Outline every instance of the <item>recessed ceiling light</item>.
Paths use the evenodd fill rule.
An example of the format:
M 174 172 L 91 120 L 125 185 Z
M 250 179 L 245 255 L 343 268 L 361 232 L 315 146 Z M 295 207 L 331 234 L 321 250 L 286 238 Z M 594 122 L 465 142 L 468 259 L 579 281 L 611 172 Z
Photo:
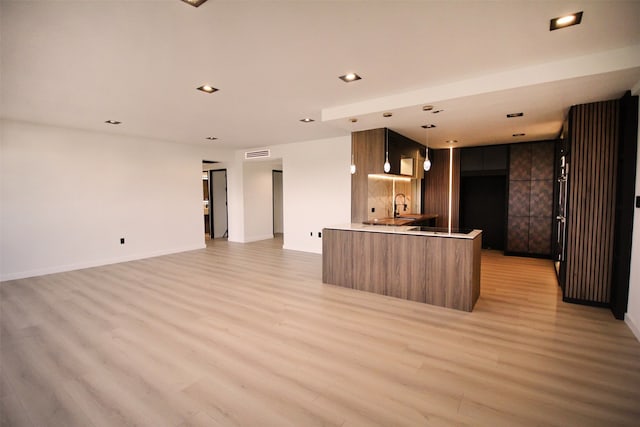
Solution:
M 565 28 L 571 26 L 580 24 L 581 22 L 583 12 L 581 11 L 576 13 L 559 17 L 554 18 L 550 20 L 550 32 L 558 29 Z
M 392 117 L 393 114 L 390 112 L 385 112 L 384 114 L 383 112 L 383 117 L 388 118 L 388 117 Z
M 309 118 L 304 118 L 299 120 L 302 122 L 307 123 L 313 122 L 316 120 Z
M 205 138 L 208 140 L 212 140 L 211 141 L 219 139 L 217 137 L 209 136 Z
M 524 136 L 527 134 L 523 133 L 516 133 L 511 136 L 515 137 L 519 137 Z
M 446 143 L 451 144 L 457 143 L 459 141 L 455 140 L 447 140 Z
M 106 120 L 105 123 L 114 125 L 118 125 L 122 123 L 120 121 L 112 120 Z
M 204 85 L 199 87 L 196 89 L 207 93 L 212 93 L 217 91 L 220 90 L 209 85 Z
M 182 0 L 182 1 L 195 7 L 198 7 L 208 0 Z
M 351 123 L 355 123 L 359 121 L 358 120 L 357 118 L 351 118 L 350 121 Z
M 508 118 L 522 117 L 523 115 L 523 113 L 521 112 L 517 113 L 510 113 L 505 116 Z
M 433 109 L 432 114 L 437 114 L 444 111 L 443 109 L 439 109 L 438 110 L 434 110 Z
M 361 78 L 361 77 L 355 73 L 349 73 L 342 76 L 339 76 L 339 78 L 345 82 L 351 82 L 362 79 Z
M 437 126 L 433 124 L 428 124 L 420 126 L 425 129 L 435 128 Z
M 425 111 L 429 111 L 433 110 L 434 107 L 431 105 L 426 105 L 422 107 L 422 110 Z

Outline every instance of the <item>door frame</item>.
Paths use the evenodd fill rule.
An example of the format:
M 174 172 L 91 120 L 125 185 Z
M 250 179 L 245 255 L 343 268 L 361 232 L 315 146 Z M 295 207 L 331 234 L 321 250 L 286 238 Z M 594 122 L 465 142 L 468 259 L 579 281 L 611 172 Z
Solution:
M 216 172 L 224 172 L 225 184 L 225 209 L 227 213 L 225 232 L 224 232 L 222 237 L 228 237 L 228 177 L 226 167 L 221 169 L 211 169 L 208 171 L 209 191 L 209 216 L 210 236 L 211 240 L 215 238 L 215 223 L 214 216 L 215 216 L 213 207 L 214 201 L 213 174 Z
M 281 182 L 283 185 L 283 171 L 281 170 L 273 169 L 272 171 L 272 233 L 275 238 L 275 226 L 276 220 L 275 215 L 273 215 L 275 212 L 275 180 L 276 174 L 280 174 L 281 176 Z M 284 227 L 284 217 L 283 219 L 283 229 Z M 284 193 L 284 191 L 282 191 L 282 196 Z M 284 209 L 284 206 L 281 207 Z

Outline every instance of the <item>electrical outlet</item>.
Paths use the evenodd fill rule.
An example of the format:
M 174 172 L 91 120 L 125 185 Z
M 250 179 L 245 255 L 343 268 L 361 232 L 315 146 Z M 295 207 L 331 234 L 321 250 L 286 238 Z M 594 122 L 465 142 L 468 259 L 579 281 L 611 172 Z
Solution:
M 371 213 L 375 213 L 375 207 L 372 207 L 371 209 Z
M 310 232 L 310 236 L 313 237 L 313 232 Z
M 120 244 L 123 245 L 125 244 L 125 238 L 123 237 L 121 238 L 120 239 Z
M 322 233 L 320 232 L 318 232 L 318 237 L 321 238 L 322 237 Z

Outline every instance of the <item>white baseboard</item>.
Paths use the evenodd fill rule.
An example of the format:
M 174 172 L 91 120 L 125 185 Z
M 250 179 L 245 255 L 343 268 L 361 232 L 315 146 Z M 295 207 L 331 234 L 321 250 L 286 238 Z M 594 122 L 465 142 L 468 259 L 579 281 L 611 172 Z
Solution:
M 288 250 L 318 254 L 322 254 L 322 248 L 319 249 L 314 247 L 301 246 L 289 245 L 285 242 L 283 246 L 283 249 Z
M 264 235 L 248 236 L 243 239 L 242 243 L 247 243 L 264 240 L 272 239 L 274 238 L 273 234 L 266 234 Z
M 58 266 L 54 266 L 31 270 L 0 275 L 0 282 L 20 279 L 64 272 L 113 264 L 160 256 L 206 248 L 206 245 L 203 243 L 198 245 L 188 246 L 144 253 L 128 255 L 120 257 L 98 260 L 94 260 L 80 263 Z
M 625 313 L 625 322 L 629 328 L 635 336 L 638 341 L 640 341 L 640 328 L 638 327 L 638 323 L 634 321 L 634 319 L 628 314 L 630 313 Z

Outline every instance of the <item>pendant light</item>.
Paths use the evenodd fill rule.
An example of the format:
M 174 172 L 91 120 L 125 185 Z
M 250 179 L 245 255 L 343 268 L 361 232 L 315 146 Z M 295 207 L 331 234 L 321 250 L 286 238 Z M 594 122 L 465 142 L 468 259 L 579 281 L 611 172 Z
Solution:
M 428 146 L 429 138 L 428 133 L 429 135 L 428 129 L 432 127 L 436 127 L 433 125 L 426 125 L 422 127 L 426 129 L 426 146 L 425 159 L 423 165 L 424 171 L 429 171 L 431 167 L 431 162 L 429 158 L 429 150 Z
M 353 141 L 352 143 L 351 152 L 351 157 L 350 172 L 353 176 L 356 172 L 356 165 L 354 159 Z M 356 118 L 351 118 L 350 121 L 351 123 L 355 123 L 359 120 Z M 352 142 L 353 140 L 353 131 L 354 133 L 353 127 L 351 132 L 352 138 Z
M 385 128 L 385 162 L 383 168 L 383 169 L 385 173 L 389 173 L 391 169 L 391 166 L 389 162 L 388 153 L 388 130 L 389 129 Z

